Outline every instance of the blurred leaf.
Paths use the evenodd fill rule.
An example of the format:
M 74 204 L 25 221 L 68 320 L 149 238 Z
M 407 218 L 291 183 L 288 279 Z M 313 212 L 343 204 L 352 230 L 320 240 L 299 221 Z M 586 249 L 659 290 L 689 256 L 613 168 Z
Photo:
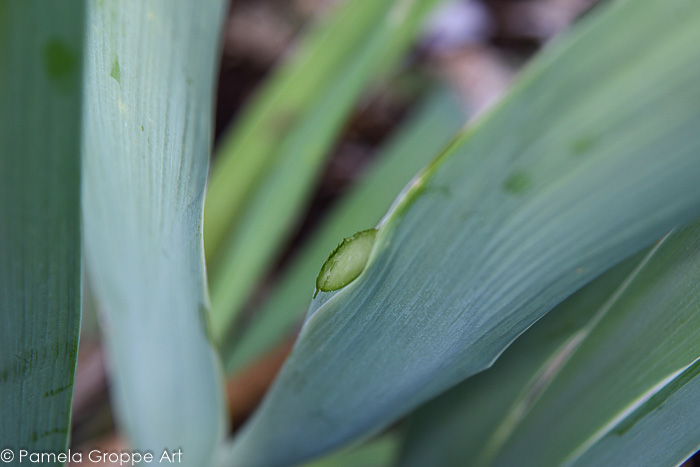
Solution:
M 376 224 L 389 207 L 395 196 L 417 171 L 429 162 L 432 154 L 436 153 L 453 137 L 467 118 L 454 95 L 446 90 L 433 93 L 381 152 L 376 163 L 359 183 L 339 204 L 325 220 L 323 224 L 299 252 L 274 289 L 270 297 L 246 328 L 226 362 L 227 371 L 234 372 L 257 357 L 270 350 L 303 319 L 303 314 L 311 299 L 311 288 L 321 266 L 340 239 Z
M 80 324 L 80 130 L 82 49 L 84 26 L 84 3 L 80 1 L 29 1 L 15 2 L 0 0 L 0 322 L 0 448 L 11 448 L 18 457 L 20 448 L 36 452 L 64 452 L 67 448 L 70 426 L 70 412 Z
M 424 413 L 434 409 L 445 413 L 447 398 L 451 399 L 450 417 L 461 417 L 464 437 L 487 428 L 488 439 L 477 449 L 467 453 L 466 445 L 477 446 L 465 438 L 446 448 L 451 451 L 450 458 L 433 459 L 433 465 L 453 465 L 455 460 L 472 465 L 589 465 L 678 465 L 700 448 L 700 428 L 696 422 L 700 412 L 698 406 L 700 346 L 697 337 L 700 324 L 700 222 L 665 239 L 615 293 L 595 317 L 568 341 L 574 344 L 567 352 L 560 352 L 550 360 L 557 363 L 543 366 L 537 381 L 539 387 L 535 398 L 532 391 L 524 391 L 515 398 L 494 397 L 492 389 L 500 385 L 518 383 L 510 378 L 509 370 L 520 366 L 531 350 L 543 346 L 527 333 L 528 343 L 517 341 L 488 372 L 469 381 L 422 409 Z M 406 465 L 419 465 L 410 451 L 434 450 L 423 435 L 441 422 L 436 419 L 418 421 L 414 434 L 407 439 Z M 491 423 L 482 426 L 471 409 L 485 399 L 510 409 L 502 419 L 498 429 L 488 434 Z M 542 321 L 550 326 L 565 319 L 556 310 Z M 542 336 L 544 327 L 537 324 L 532 331 Z M 463 401 L 457 415 L 455 402 L 458 398 Z M 484 418 L 501 417 L 492 411 Z
M 354 446 L 329 455 L 321 459 L 305 464 L 306 467 L 381 467 L 393 465 L 398 453 L 400 439 L 396 433 L 387 433 L 364 443 L 358 446 Z
M 219 26 L 224 14 L 224 2 L 108 0 L 89 3 L 89 28 L 86 67 L 86 136 L 84 142 L 84 226 L 87 267 L 101 311 L 112 365 L 117 413 L 134 449 L 160 451 L 182 447 L 185 465 L 206 466 L 217 442 L 223 436 L 224 412 L 220 366 L 208 336 L 206 319 L 207 307 L 202 239 L 202 209 L 212 124 L 212 91 L 218 54 Z
M 271 261 L 284 245 L 284 237 L 297 220 L 313 187 L 313 183 L 322 168 L 324 159 L 353 106 L 371 78 L 404 53 L 419 30 L 423 19 L 437 0 L 377 0 L 370 2 L 353 0 L 343 3 L 334 15 L 311 32 L 294 56 L 273 78 L 223 143 L 214 165 L 207 195 L 205 236 L 212 300 L 212 327 L 216 342 L 221 343 L 245 301 Z
M 290 464 L 380 429 L 425 401 L 488 366 L 520 334 L 563 299 L 613 265 L 652 242 L 675 225 L 700 216 L 700 147 L 698 102 L 700 92 L 699 3 L 687 0 L 664 2 L 638 0 L 609 3 L 590 14 L 567 39 L 545 51 L 500 105 L 462 135 L 418 178 L 410 184 L 383 221 L 369 263 L 358 279 L 336 293 L 321 294 L 313 301 L 295 347 L 259 410 L 233 443 L 228 458 L 231 464 L 248 466 Z

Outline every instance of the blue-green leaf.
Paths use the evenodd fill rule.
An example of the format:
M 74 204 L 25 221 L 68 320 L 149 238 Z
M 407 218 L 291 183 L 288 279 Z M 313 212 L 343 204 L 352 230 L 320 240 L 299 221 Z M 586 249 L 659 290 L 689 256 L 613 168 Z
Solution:
M 486 367 L 519 335 L 563 299 L 613 265 L 649 244 L 676 225 L 700 216 L 700 146 L 698 102 L 700 71 L 700 3 L 690 0 L 613 2 L 594 11 L 565 39 L 545 51 L 522 76 L 503 102 L 455 140 L 427 170 L 406 188 L 382 223 L 367 266 L 359 277 L 340 291 L 319 294 L 312 304 L 295 347 L 259 410 L 233 443 L 228 459 L 232 465 L 276 465 L 292 463 L 381 429 L 415 407 Z
M 700 448 L 700 430 L 696 425 L 684 424 L 664 413 L 667 409 L 676 415 L 682 406 L 686 417 L 696 418 L 700 413 L 697 403 L 697 380 L 700 357 L 700 344 L 697 337 L 700 326 L 700 225 L 696 222 L 690 227 L 668 236 L 642 268 L 614 298 L 610 308 L 556 374 L 552 376 L 541 396 L 528 408 L 527 415 L 487 454 L 493 464 L 508 465 L 516 458 L 520 465 L 616 465 L 624 456 L 632 455 L 652 465 L 678 465 Z
M 700 448 L 700 430 L 694 422 L 700 414 L 697 402 L 700 347 L 695 337 L 700 327 L 700 221 L 666 237 L 640 262 L 634 259 L 620 265 L 585 288 L 551 312 L 511 346 L 491 369 L 468 380 L 420 409 L 412 419 L 403 450 L 401 466 L 426 465 L 446 466 L 465 464 L 477 466 L 517 464 L 527 466 L 552 465 L 678 465 Z M 639 263 L 623 282 L 619 276 L 630 269 L 630 261 Z
M 626 279 L 635 277 L 648 252 L 634 256 L 610 270 L 574 294 L 550 312 L 510 346 L 490 369 L 474 376 L 417 410 L 408 420 L 399 463 L 403 467 L 430 465 L 440 466 L 489 464 L 488 452 L 496 449 L 527 413 L 532 404 L 539 398 L 551 379 L 609 309 Z
M 182 448 L 184 465 L 206 466 L 224 432 L 224 406 L 220 366 L 207 331 L 207 304 L 202 236 L 202 211 L 212 132 L 212 95 L 224 2 L 109 0 L 89 3 L 86 91 L 86 111 L 83 196 L 85 245 L 88 272 L 103 316 L 103 328 L 108 344 L 118 418 L 133 448 L 161 454 L 163 450 Z
M 80 145 L 82 62 L 85 4 L 81 1 L 18 1 L 0 0 L 0 323 L 0 449 L 14 450 L 15 464 L 19 462 L 20 448 L 33 452 L 65 452 L 69 440 L 72 392 L 77 353 L 80 317 L 81 246 L 80 241 Z M 3 451 L 1 461 L 8 462 L 9 451 Z
M 269 297 L 247 326 L 239 341 L 231 343 L 233 350 L 229 353 L 223 350 L 227 371 L 234 372 L 264 352 L 273 348 L 285 334 L 291 332 L 303 319 L 304 312 L 311 299 L 311 288 L 322 264 L 339 239 L 376 224 L 389 207 L 396 194 L 418 170 L 430 161 L 431 155 L 437 152 L 455 135 L 466 119 L 466 115 L 454 94 L 446 90 L 440 90 L 429 97 L 400 129 L 398 134 L 381 150 L 376 163 L 328 216 L 299 252 L 272 291 Z

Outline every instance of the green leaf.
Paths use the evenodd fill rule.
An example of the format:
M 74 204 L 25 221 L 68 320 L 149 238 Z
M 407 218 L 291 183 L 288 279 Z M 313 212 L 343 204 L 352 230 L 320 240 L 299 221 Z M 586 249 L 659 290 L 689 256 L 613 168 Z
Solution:
M 697 337 L 700 324 L 700 225 L 696 224 L 667 238 L 644 267 L 616 300 L 612 307 L 552 380 L 539 399 L 529 410 L 526 418 L 520 422 L 494 458 L 496 463 L 508 464 L 510 459 L 527 460 L 532 465 L 559 463 L 583 465 L 600 465 L 624 454 L 623 450 L 628 449 L 655 465 L 680 464 L 700 447 L 700 431 L 696 426 L 683 433 L 673 420 L 656 421 L 656 432 L 644 438 L 629 432 L 638 422 L 665 409 L 665 399 L 674 398 L 673 405 L 693 395 L 676 394 L 699 373 L 700 347 Z M 685 416 L 700 415 L 700 410 L 695 408 Z M 561 418 L 562 410 L 566 410 L 567 418 Z M 542 438 L 532 437 L 537 432 Z M 698 392 L 693 396 L 697 403 Z M 605 443 L 598 444 L 605 437 Z
M 212 300 L 212 327 L 217 343 L 222 342 L 254 286 L 284 244 L 284 238 L 297 220 L 313 187 L 313 183 L 323 166 L 324 158 L 353 106 L 372 77 L 392 63 L 406 51 L 422 24 L 423 19 L 437 0 L 378 0 L 370 2 L 353 0 L 345 2 L 333 16 L 313 30 L 291 60 L 274 77 L 223 143 L 213 168 L 207 196 L 205 236 Z
M 557 309 L 539 323 L 502 356 L 490 371 L 469 381 L 422 409 L 424 413 L 436 409 L 445 414 L 447 399 L 451 399 L 450 418 L 461 419 L 462 433 L 451 435 L 452 441 L 472 433 L 483 440 L 482 446 L 467 453 L 466 444 L 477 447 L 471 439 L 444 447 L 451 452 L 449 458 L 433 459 L 434 465 L 452 465 L 455 458 L 471 465 L 509 465 L 515 461 L 520 465 L 616 465 L 622 464 L 678 465 L 700 448 L 700 430 L 695 423 L 683 423 L 686 418 L 697 420 L 700 410 L 697 406 L 700 347 L 696 337 L 700 327 L 700 222 L 666 238 L 627 279 L 585 326 L 573 334 L 566 344 L 545 364 L 533 379 L 539 388 L 536 394 L 526 387 L 515 397 L 494 397 L 492 389 L 502 384 L 522 386 L 510 378 L 509 371 L 524 364 L 531 370 L 537 368 L 526 362 L 532 349 L 537 353 L 544 346 L 535 337 L 546 337 L 546 328 L 567 322 Z M 427 445 L 432 441 L 423 437 L 439 419 L 424 420 L 416 422 L 416 432 L 406 440 L 405 465 L 419 465 L 411 452 L 430 451 Z M 508 412 L 485 411 L 486 424 L 477 423 L 473 408 L 486 399 L 494 406 L 509 407 Z M 499 419 L 498 428 L 489 433 L 491 426 Z
M 655 240 L 672 227 L 700 215 L 700 137 L 696 131 L 700 120 L 695 104 L 700 98 L 700 50 L 695 46 L 700 40 L 700 3 L 688 0 L 662 2 L 638 0 L 610 3 L 592 13 L 568 38 L 547 49 L 522 77 L 502 103 L 453 142 L 427 170 L 408 186 L 381 224 L 370 259 L 361 276 L 340 291 L 320 295 L 313 301 L 296 345 L 258 412 L 235 440 L 228 455 L 231 463 L 253 466 L 295 462 L 383 428 L 413 408 L 490 365 L 511 342 L 551 308 L 605 270 Z
M 14 2 L 2 0 L 0 4 L 0 322 L 0 448 L 13 449 L 16 457 L 20 448 L 36 452 L 64 452 L 67 448 L 70 426 L 70 414 L 79 332 L 81 291 L 80 222 L 80 134 L 81 78 L 85 4 L 80 1 L 29 1 Z
M 247 327 L 226 360 L 227 371 L 233 372 L 275 346 L 285 334 L 291 332 L 303 319 L 303 315 L 311 299 L 311 288 L 322 264 L 339 239 L 376 224 L 390 206 L 396 194 L 418 170 L 429 162 L 431 157 L 453 137 L 466 120 L 466 116 L 453 93 L 441 89 L 429 97 L 400 129 L 398 134 L 382 149 L 377 162 L 359 183 L 337 206 L 299 252 L 283 275 L 267 300 Z
M 609 432 L 576 461 L 576 465 L 620 465 L 625 462 L 640 465 L 645 462 L 654 465 L 674 462 L 679 465 L 700 450 L 700 431 L 696 420 L 700 414 L 697 401 L 700 390 L 700 378 L 697 377 L 699 365 L 697 361 L 676 375 L 665 386 L 644 403 L 630 415 L 629 428 Z
M 84 154 L 84 225 L 87 268 L 100 307 L 111 360 L 117 414 L 133 448 L 161 454 L 164 449 L 182 448 L 186 465 L 207 466 L 213 449 L 224 433 L 224 409 L 221 370 L 207 332 L 207 306 L 202 236 L 202 209 L 212 127 L 212 92 L 218 55 L 219 27 L 224 14 L 224 2 L 108 0 L 89 3 Z
M 304 465 L 304 467 L 373 467 L 392 466 L 396 457 L 401 443 L 399 437 L 396 433 L 387 433 L 364 443 L 358 446 L 353 446 Z
M 498 445 L 525 416 L 529 408 L 541 395 L 550 380 L 590 332 L 592 328 L 609 310 L 627 277 L 629 282 L 636 276 L 648 253 L 637 255 L 616 266 L 571 296 L 544 317 L 509 347 L 490 369 L 472 377 L 419 409 L 409 418 L 399 463 L 403 467 L 430 465 L 442 466 L 487 464 L 489 459 L 486 453 Z

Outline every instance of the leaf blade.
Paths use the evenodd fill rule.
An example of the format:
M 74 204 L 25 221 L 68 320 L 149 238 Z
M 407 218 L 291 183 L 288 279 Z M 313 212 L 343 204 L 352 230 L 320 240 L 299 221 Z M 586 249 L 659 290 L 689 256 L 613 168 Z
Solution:
M 451 92 L 441 89 L 428 97 L 416 114 L 400 129 L 400 133 L 382 149 L 377 163 L 350 193 L 341 201 L 299 253 L 272 292 L 270 297 L 247 325 L 243 334 L 229 353 L 224 350 L 227 371 L 233 373 L 262 353 L 273 348 L 281 338 L 303 320 L 303 313 L 312 297 L 308 290 L 329 252 L 336 246 L 339 239 L 376 224 L 389 207 L 396 194 L 418 170 L 430 161 L 431 154 L 435 153 L 450 140 L 466 120 L 466 115 Z
M 519 465 L 614 465 L 616 461 L 661 465 L 679 464 L 698 449 L 698 428 L 684 421 L 699 411 L 692 401 L 697 399 L 699 348 L 690 337 L 700 325 L 697 319 L 697 278 L 699 274 L 698 236 L 700 223 L 696 222 L 681 231 L 670 234 L 655 246 L 624 281 L 620 282 L 620 273 L 630 269 L 627 263 L 617 267 L 582 290 L 536 324 L 507 350 L 491 369 L 465 382 L 419 410 L 405 441 L 401 466 L 419 465 L 428 458 L 435 465 L 452 465 L 456 462 L 474 465 L 505 465 L 517 458 Z M 551 331 L 565 326 L 572 310 L 591 319 L 569 329 L 568 340 L 576 342 L 554 370 L 540 377 L 538 394 L 534 398 L 526 392 L 528 376 L 538 379 L 538 365 L 557 358 L 557 335 Z M 610 297 L 598 310 L 576 309 L 604 293 L 606 286 Z M 614 292 L 605 282 L 622 284 Z M 511 417 L 518 406 L 517 417 Z
M 160 453 L 182 447 L 187 465 L 209 465 L 213 448 L 224 434 L 223 386 L 219 364 L 207 332 L 207 302 L 202 243 L 202 206 L 210 146 L 212 115 L 212 97 L 219 27 L 223 14 L 223 2 L 173 2 L 106 1 L 90 3 L 87 58 L 86 121 L 84 148 L 84 224 L 87 267 L 103 317 L 102 322 L 114 374 L 116 412 L 133 448 Z
M 295 348 L 257 414 L 233 444 L 229 456 L 255 465 L 300 459 L 381 428 L 414 407 L 487 366 L 523 331 L 560 301 L 601 272 L 653 241 L 678 222 L 686 222 L 700 214 L 700 197 L 695 180 L 700 176 L 699 142 L 693 132 L 698 116 L 691 103 L 699 97 L 694 83 L 700 73 L 695 46 L 699 34 L 692 22 L 700 17 L 700 6 L 684 0 L 677 0 L 670 9 L 650 1 L 616 2 L 590 16 L 569 39 L 550 49 L 527 72 L 500 106 L 459 138 L 405 192 L 381 224 L 375 250 L 364 273 L 346 288 L 315 300 Z M 284 432 L 285 419 L 304 425 L 304 432 Z M 672 25 L 649 34 L 649 23 Z M 593 144 L 579 144 L 594 134 Z M 522 181 L 507 183 L 514 175 Z
M 568 298 L 529 329 L 509 347 L 491 368 L 470 378 L 417 410 L 409 419 L 400 459 L 401 466 L 416 466 L 426 462 L 447 466 L 456 463 L 467 463 L 471 465 L 486 465 L 493 460 L 493 454 L 512 432 L 514 426 L 526 416 L 529 409 L 539 398 L 552 379 L 590 331 L 593 323 L 601 317 L 626 280 L 633 276 L 648 254 L 637 254 L 604 274 Z
M 696 378 L 700 348 L 694 338 L 699 327 L 697 278 L 700 274 L 699 226 L 697 222 L 679 232 L 675 232 L 668 237 L 607 314 L 584 341 L 517 428 L 497 457 L 496 462 L 501 463 L 528 452 L 533 466 L 541 461 L 548 462 L 558 458 L 568 465 L 585 465 L 584 456 L 594 449 L 597 456 L 622 455 L 618 441 L 640 420 L 661 406 L 667 396 L 653 400 L 669 388 L 672 395 Z M 689 446 L 698 445 L 692 430 L 675 438 L 676 447 L 684 441 L 686 447 L 677 452 L 663 445 L 671 436 L 655 437 L 637 441 L 636 449 L 651 456 L 664 457 L 663 464 L 681 463 L 687 457 Z M 543 426 L 543 420 L 552 420 L 552 411 L 573 397 L 577 402 L 568 409 L 575 424 L 562 421 L 541 433 L 550 434 L 553 444 L 545 447 L 541 440 L 533 440 L 527 431 Z M 608 446 L 601 448 L 596 445 L 606 437 Z M 659 427 L 659 434 L 673 427 Z
M 0 313 L 3 323 L 0 327 L 0 404 L 3 416 L 0 431 L 3 447 L 13 449 L 18 457 L 20 448 L 36 451 L 65 451 L 68 444 L 72 395 L 79 333 L 81 292 L 80 213 L 80 156 L 81 82 L 84 2 L 28 2 L 0 2 L 0 219 Z

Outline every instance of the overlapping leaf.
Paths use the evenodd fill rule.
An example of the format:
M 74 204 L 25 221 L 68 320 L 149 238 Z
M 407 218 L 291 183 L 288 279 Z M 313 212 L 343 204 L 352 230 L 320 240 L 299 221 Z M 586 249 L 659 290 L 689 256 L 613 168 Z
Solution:
M 700 138 L 696 132 L 700 119 L 695 104 L 700 98 L 700 56 L 699 3 L 688 0 L 662 2 L 636 0 L 610 3 L 587 17 L 568 38 L 545 52 L 522 77 L 504 102 L 459 138 L 403 193 L 383 222 L 368 264 L 361 277 L 336 293 L 322 294 L 313 302 L 296 346 L 259 411 L 236 439 L 226 459 L 229 465 L 280 465 L 296 462 L 380 429 L 423 402 L 490 365 L 513 340 L 560 301 L 617 262 L 649 244 L 678 223 L 700 216 Z
M 526 458 L 529 465 L 560 463 L 572 465 L 614 465 L 613 461 L 631 453 L 655 465 L 680 464 L 700 447 L 700 431 L 696 426 L 686 429 L 660 412 L 665 411 L 667 399 L 674 408 L 680 403 L 690 407 L 692 399 L 697 400 L 696 379 L 700 350 L 697 335 L 700 324 L 700 227 L 697 223 L 690 228 L 669 237 L 627 287 L 610 310 L 563 367 L 512 433 L 493 454 L 494 463 L 508 464 L 510 459 L 518 459 L 522 465 Z M 637 424 L 641 421 L 648 422 L 652 418 L 657 431 L 653 433 Z M 697 407 L 689 410 L 684 416 L 693 417 L 700 413 Z M 566 406 L 567 417 L 562 420 L 561 413 Z M 640 430 L 646 430 L 646 436 L 640 436 Z M 537 431 L 543 438 L 532 437 Z
M 217 442 L 222 438 L 224 408 L 219 364 L 208 336 L 206 319 L 207 305 L 202 239 L 202 209 L 212 127 L 212 91 L 224 2 L 106 0 L 89 3 L 86 91 L 83 203 L 87 267 L 103 316 L 103 325 L 110 353 L 119 418 L 134 449 L 158 452 L 183 448 L 183 464 L 197 466 L 207 465 Z
M 518 465 L 599 465 L 635 464 L 678 465 L 700 447 L 700 429 L 684 419 L 697 419 L 697 379 L 700 350 L 696 337 L 700 324 L 700 223 L 691 226 L 664 239 L 595 313 L 584 310 L 580 301 L 572 303 L 583 317 L 587 314 L 591 319 L 578 329 L 573 328 L 566 342 L 555 353 L 553 329 L 567 329 L 570 311 L 556 309 L 518 340 L 489 371 L 464 383 L 421 410 L 405 443 L 404 465 L 418 465 L 427 454 L 435 465 L 452 465 L 456 462 L 472 465 L 508 465 L 517 459 Z M 577 294 L 585 299 L 596 296 L 617 268 Z M 446 426 L 437 419 L 449 412 Z M 533 379 L 523 387 L 528 375 Z M 513 372 L 526 378 L 513 378 Z
M 407 420 L 408 428 L 403 442 L 400 466 L 419 466 L 429 464 L 439 466 L 488 464 L 486 452 L 503 440 L 522 419 L 556 373 L 589 334 L 595 324 L 606 314 L 626 279 L 635 277 L 647 254 L 634 256 L 606 273 L 574 294 L 549 313 L 509 347 L 490 369 L 473 377 L 419 409 Z

